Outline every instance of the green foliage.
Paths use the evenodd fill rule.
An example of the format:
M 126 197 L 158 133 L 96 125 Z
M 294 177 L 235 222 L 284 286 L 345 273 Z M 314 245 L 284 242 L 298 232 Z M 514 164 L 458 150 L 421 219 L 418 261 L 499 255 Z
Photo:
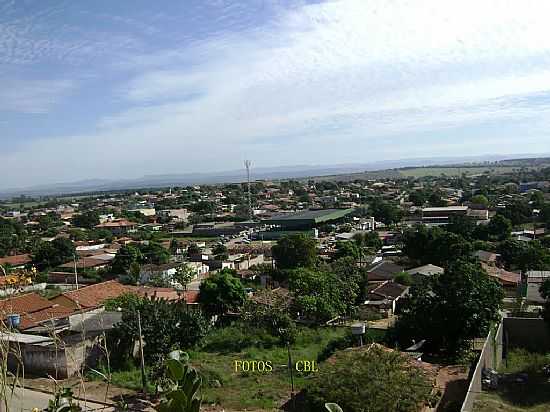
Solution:
M 37 220 L 38 222 L 38 228 L 43 232 L 47 232 L 49 231 L 55 233 L 55 229 L 59 228 L 59 227 L 63 226 L 63 222 L 62 222 L 57 214 L 53 212 L 50 212 L 45 215 L 40 216 Z
M 21 223 L 8 219 L 0 218 L 0 257 L 4 256 L 13 251 L 17 251 L 24 248 L 27 235 L 25 228 Z
M 421 368 L 412 364 L 410 358 L 396 351 L 386 350 L 377 345 L 368 350 L 337 352 L 335 362 L 325 363 L 318 373 L 314 375 L 310 383 L 306 388 L 305 394 L 309 411 L 320 411 L 326 402 L 337 402 L 345 412 L 364 412 L 367 405 L 369 412 L 415 412 L 419 410 L 419 405 L 428 404 L 433 385 L 431 380 Z
M 139 263 L 149 264 L 153 264 L 158 265 L 168 263 L 170 259 L 170 254 L 168 250 L 163 247 L 160 243 L 152 241 L 147 242 L 149 243 L 139 245 L 143 260 L 143 261 Z
M 512 229 L 512 225 L 511 221 L 507 218 L 499 214 L 497 214 L 492 218 L 487 226 L 487 230 L 489 235 L 496 240 L 501 241 L 506 239 L 511 236 Z
M 113 261 L 111 265 L 111 271 L 116 274 L 122 275 L 123 274 L 128 274 L 130 268 L 133 263 L 137 263 L 144 260 L 141 252 L 139 248 L 133 245 L 123 245 L 117 252 Z
M 188 264 L 182 264 L 176 268 L 176 272 L 173 276 L 173 280 L 178 283 L 185 289 L 187 285 L 195 276 L 195 272 L 193 268 Z
M 532 222 L 532 208 L 525 199 L 519 199 L 515 200 L 504 208 L 497 212 L 502 215 L 511 221 L 514 226 L 522 224 Z
M 243 309 L 243 314 L 242 318 L 245 325 L 247 325 L 248 330 L 261 329 L 267 331 L 270 335 L 279 339 L 281 343 L 293 343 L 296 337 L 296 324 L 290 316 L 285 303 L 276 301 L 275 296 L 269 296 L 269 291 L 266 291 L 266 298 L 269 299 L 268 304 L 260 304 L 249 300 Z
M 158 412 L 199 412 L 202 399 L 200 391 L 202 383 L 201 378 L 196 370 L 188 364 L 189 357 L 186 353 L 179 351 L 175 351 L 170 353 L 168 357 L 165 361 L 166 375 L 167 382 L 161 388 L 161 395 L 159 403 L 155 408 Z
M 119 365 L 127 364 L 132 355 L 133 344 L 138 338 L 137 316 L 138 310 L 141 316 L 142 334 L 145 342 L 144 353 L 147 362 L 153 363 L 176 347 L 189 349 L 201 342 L 208 332 L 209 326 L 208 322 L 199 311 L 189 310 L 183 301 L 171 302 L 160 299 L 148 299 L 124 295 L 108 302 L 106 307 L 113 308 L 122 308 L 122 320 L 111 333 L 109 341 L 113 346 L 110 352 L 113 356 L 112 363 L 115 368 Z
M 305 318 L 319 322 L 326 321 L 345 312 L 347 308 L 345 302 L 342 298 L 342 286 L 344 286 L 344 282 L 338 278 L 335 274 L 311 269 L 301 268 L 290 272 L 289 281 L 289 288 L 293 292 L 294 298 L 295 311 Z
M 132 245 L 134 244 L 125 245 L 118 250 L 111 265 L 111 272 L 120 275 L 126 275 L 130 274 L 130 269 L 135 262 L 140 265 L 145 264 L 153 264 L 157 265 L 161 264 L 168 263 L 170 259 L 170 254 L 168 250 L 163 247 L 159 242 L 150 241 L 146 244 Z M 135 277 L 135 273 L 131 276 Z
M 511 269 L 515 269 L 523 271 L 534 270 L 545 270 L 550 268 L 550 252 L 537 241 L 525 242 L 517 240 L 508 239 L 500 243 L 497 249 L 507 268 Z
M 347 241 L 338 241 L 336 244 L 336 251 L 334 257 L 335 259 L 339 259 L 345 257 L 350 257 L 354 259 L 358 259 L 361 252 L 360 248 L 359 248 L 355 242 Z
M 272 253 L 277 265 L 277 268 L 282 270 L 293 269 L 302 267 L 306 268 L 314 266 L 317 260 L 317 253 L 315 240 L 304 235 L 298 234 L 287 237 L 282 237 L 272 249 Z
M 357 245 L 358 247 L 362 248 L 364 247 L 372 249 L 376 251 L 380 249 L 383 245 L 382 241 L 378 235 L 378 232 L 374 231 L 362 233 L 361 232 L 357 233 L 353 236 L 353 240 Z
M 400 272 L 395 276 L 393 280 L 397 283 L 401 284 L 402 285 L 408 286 L 412 285 L 413 281 L 412 277 L 409 273 L 405 272 Z
M 38 242 L 33 250 L 33 261 L 39 270 L 43 270 L 49 268 L 53 268 L 74 259 L 76 252 L 73 242 L 65 238 L 57 238 L 49 242 Z
M 454 215 L 450 216 L 448 224 L 445 229 L 449 232 L 454 233 L 461 236 L 465 239 L 470 239 L 478 234 L 476 232 L 477 227 L 475 221 L 471 217 L 462 215 Z
M 473 252 L 472 244 L 459 235 L 454 233 L 448 232 L 438 227 L 432 228 L 428 228 L 425 226 L 417 226 L 417 227 L 404 233 L 403 238 L 404 247 L 403 250 L 408 257 L 422 264 L 433 264 L 445 267 L 458 259 L 463 259 L 468 256 Z
M 82 406 L 81 408 L 78 404 L 74 402 L 74 395 L 72 389 L 68 387 L 59 389 L 55 394 L 54 397 L 55 398 L 48 401 L 48 406 L 46 409 L 47 412 L 78 412 L 82 411 Z
M 426 198 L 423 192 L 418 190 L 414 190 L 416 191 L 412 191 L 409 195 L 409 202 L 411 202 L 416 206 L 421 206 L 426 202 Z
M 206 338 L 202 349 L 209 352 L 218 352 L 223 353 L 240 352 L 245 349 L 250 347 L 263 348 L 271 348 L 281 344 L 281 339 L 264 328 L 256 325 L 252 325 L 248 322 L 236 322 L 230 326 L 214 329 Z
M 503 296 L 503 291 L 497 281 L 488 276 L 479 264 L 460 262 L 455 262 L 442 274 L 433 276 L 423 279 L 411 287 L 408 297 L 403 301 L 400 315 L 393 332 L 398 341 L 405 347 L 411 345 L 413 340 L 419 341 L 423 339 L 427 339 L 427 347 L 433 351 L 441 351 L 450 356 L 456 356 L 467 346 L 469 340 L 486 334 L 491 322 L 498 320 L 498 312 Z
M 99 214 L 97 211 L 89 211 L 76 215 L 72 218 L 72 222 L 74 226 L 84 228 L 91 229 L 100 223 Z
M 402 211 L 397 207 L 378 198 L 375 198 L 370 204 L 370 209 L 374 217 L 377 221 L 381 221 L 387 225 L 391 225 L 397 223 L 401 220 L 402 216 Z
M 489 201 L 486 196 L 482 194 L 478 194 L 478 195 L 473 196 L 470 200 L 471 203 L 480 205 L 487 206 L 489 205 Z
M 235 277 L 236 271 L 229 269 L 224 269 L 206 279 L 201 283 L 200 288 L 199 301 L 204 311 L 210 315 L 222 315 L 232 310 L 236 310 L 242 306 L 246 299 L 245 291 L 239 279 Z

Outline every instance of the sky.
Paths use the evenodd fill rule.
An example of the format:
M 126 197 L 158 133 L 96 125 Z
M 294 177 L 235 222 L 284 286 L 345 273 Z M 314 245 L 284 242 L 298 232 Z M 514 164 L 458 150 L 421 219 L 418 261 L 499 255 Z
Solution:
M 101 178 L 114 179 L 148 175 L 231 170 L 242 168 L 243 159 L 251 159 L 255 167 L 307 164 L 344 164 L 419 157 L 456 156 L 549 152 L 550 94 L 550 1 L 463 0 L 345 0 L 337 1 L 249 0 L 120 1 L 0 0 L 0 189 Z

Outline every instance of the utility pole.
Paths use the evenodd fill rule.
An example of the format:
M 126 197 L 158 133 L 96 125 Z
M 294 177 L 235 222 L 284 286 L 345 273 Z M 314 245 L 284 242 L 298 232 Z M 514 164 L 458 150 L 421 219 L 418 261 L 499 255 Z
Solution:
M 293 366 L 291 358 L 290 343 L 291 342 L 287 341 L 288 362 L 288 367 L 290 372 L 291 388 L 292 409 L 294 412 L 295 410 L 295 404 L 294 387 L 293 370 Z
M 253 218 L 252 202 L 251 197 L 251 190 L 250 173 L 251 161 L 249 160 L 245 160 L 244 163 L 246 169 L 247 175 L 247 185 L 248 203 L 249 219 L 252 220 Z
M 75 278 L 76 290 L 80 289 L 79 288 L 78 279 L 77 267 L 76 258 L 76 254 L 73 255 L 74 267 L 74 272 Z
M 141 311 L 137 310 L 137 321 L 138 325 L 139 343 L 140 356 L 141 364 L 141 369 L 142 389 L 144 394 L 148 393 L 147 392 L 146 389 L 147 381 L 146 383 L 145 364 L 144 360 L 143 343 L 142 331 L 141 324 L 141 319 L 140 312 Z

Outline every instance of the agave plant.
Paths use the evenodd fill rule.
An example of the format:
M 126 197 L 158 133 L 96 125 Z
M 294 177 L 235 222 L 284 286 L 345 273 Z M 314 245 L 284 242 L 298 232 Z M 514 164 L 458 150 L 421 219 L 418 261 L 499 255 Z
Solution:
M 62 388 L 56 392 L 53 400 L 49 400 L 48 408 L 45 410 L 48 412 L 81 412 L 82 410 L 79 404 L 74 402 L 73 393 L 70 388 Z
M 189 357 L 186 352 L 176 351 L 172 351 L 168 356 L 165 362 L 167 378 L 167 382 L 161 389 L 162 394 L 159 404 L 155 409 L 159 412 L 199 412 L 202 400 L 202 397 L 200 393 L 201 379 L 196 370 L 188 364 Z
M 335 403 L 325 403 L 325 408 L 330 412 L 343 412 L 342 408 L 337 404 Z

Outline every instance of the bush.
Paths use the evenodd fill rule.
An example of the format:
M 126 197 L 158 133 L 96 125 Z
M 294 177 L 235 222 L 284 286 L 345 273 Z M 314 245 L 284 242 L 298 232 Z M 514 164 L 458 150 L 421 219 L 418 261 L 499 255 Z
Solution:
M 305 399 L 309 411 L 321 411 L 326 402 L 337 402 L 345 412 L 364 412 L 367 404 L 369 412 L 415 412 L 421 409 L 419 405 L 425 405 L 433 401 L 431 394 L 433 386 L 433 379 L 422 369 L 413 364 L 410 358 L 396 351 L 386 349 L 376 345 L 369 350 L 337 352 L 335 361 L 325 363 L 318 373 L 316 373 L 305 390 Z

